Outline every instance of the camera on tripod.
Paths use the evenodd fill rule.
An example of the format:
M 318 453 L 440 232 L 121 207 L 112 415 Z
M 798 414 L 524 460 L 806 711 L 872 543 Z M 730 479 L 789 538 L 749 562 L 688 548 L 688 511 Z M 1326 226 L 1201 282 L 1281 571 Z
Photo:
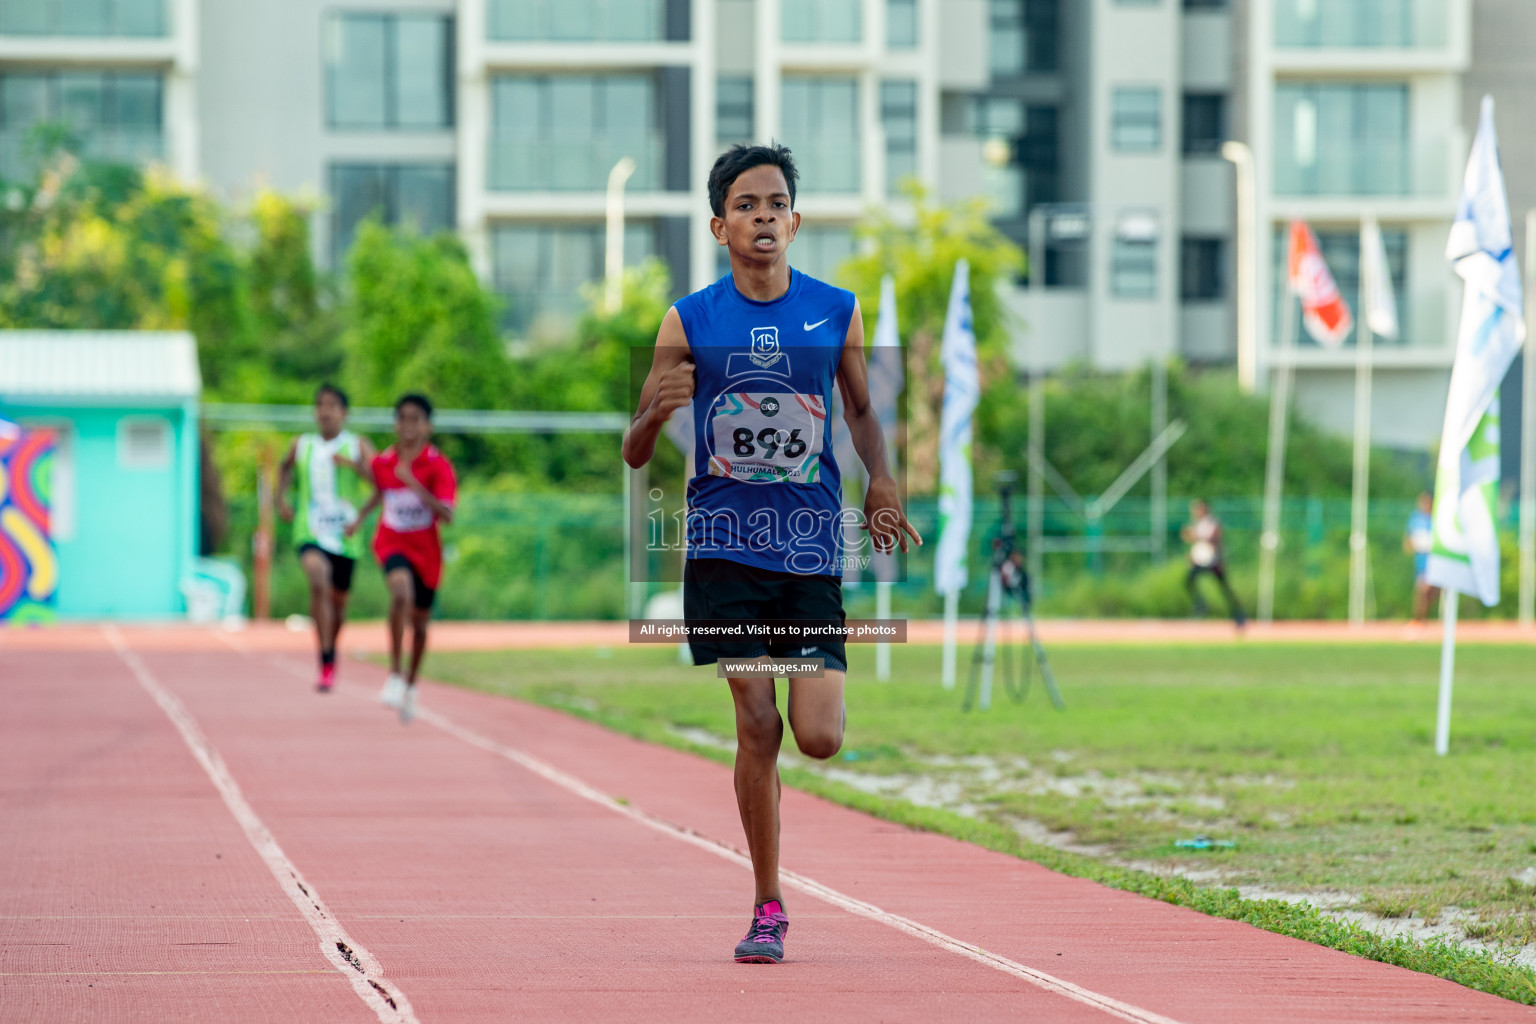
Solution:
M 990 706 L 995 662 L 999 651 L 999 629 L 1012 619 L 1007 612 L 1012 607 L 1025 626 L 1032 659 L 1021 656 L 1023 675 L 1021 683 L 1015 681 L 1013 643 L 1010 637 L 1004 637 L 1001 646 L 1004 688 L 1015 701 L 1021 702 L 1027 694 L 1033 667 L 1038 669 L 1052 704 L 1060 711 L 1064 705 L 1044 648 L 1039 639 L 1033 618 L 1030 581 L 1012 517 L 1012 492 L 1018 481 L 1017 473 L 1004 470 L 994 475 L 1000 501 L 1000 520 L 997 534 L 992 541 L 992 556 L 989 571 L 987 602 L 981 624 L 981 638 L 976 648 L 963 707 L 967 711 L 975 704 L 983 711 Z

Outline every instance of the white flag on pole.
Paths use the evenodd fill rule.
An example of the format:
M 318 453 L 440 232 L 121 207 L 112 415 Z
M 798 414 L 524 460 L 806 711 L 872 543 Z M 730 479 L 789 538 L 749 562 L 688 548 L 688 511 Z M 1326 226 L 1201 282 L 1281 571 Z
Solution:
M 934 576 L 936 592 L 945 595 L 960 593 L 967 581 L 967 555 L 972 513 L 972 486 L 971 449 L 973 416 L 979 397 L 979 373 L 969 294 L 969 270 L 967 260 L 958 260 L 949 301 L 941 351 L 945 380 L 940 429 L 939 543 L 935 558 Z
M 1364 253 L 1370 264 L 1364 278 L 1367 285 L 1363 313 L 1372 332 L 1380 337 L 1397 338 L 1399 330 L 1395 293 L 1391 272 L 1378 222 L 1372 217 L 1366 219 L 1362 227 Z
M 1500 167 L 1492 98 L 1484 97 L 1478 131 L 1466 171 L 1462 195 L 1446 253 L 1465 285 L 1462 313 L 1438 461 L 1433 518 L 1434 545 L 1428 561 L 1427 579 L 1430 584 L 1476 596 L 1490 607 L 1499 601 L 1499 556 L 1495 520 L 1499 473 L 1499 438 L 1497 389 L 1524 337 L 1522 289 L 1515 257 L 1503 175 Z

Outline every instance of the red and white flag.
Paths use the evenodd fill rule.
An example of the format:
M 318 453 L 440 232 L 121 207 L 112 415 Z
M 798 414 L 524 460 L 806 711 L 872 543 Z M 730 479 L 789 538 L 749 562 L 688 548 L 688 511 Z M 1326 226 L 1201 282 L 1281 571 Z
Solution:
M 1322 255 L 1316 237 L 1306 223 L 1298 220 L 1291 223 L 1289 255 L 1289 287 L 1300 299 L 1305 329 L 1318 344 L 1335 349 L 1340 346 L 1353 328 L 1353 318 Z

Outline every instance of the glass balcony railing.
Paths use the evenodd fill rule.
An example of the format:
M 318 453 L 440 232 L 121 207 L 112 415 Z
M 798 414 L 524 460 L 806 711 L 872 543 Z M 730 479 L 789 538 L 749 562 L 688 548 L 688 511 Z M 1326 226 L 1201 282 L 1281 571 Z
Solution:
M 526 142 L 492 139 L 490 146 L 489 188 L 498 191 L 601 191 L 606 188 L 608 176 L 615 163 L 627 155 L 635 160 L 638 167 L 626 186 L 630 191 L 653 191 L 662 187 L 664 139 L 659 132 L 642 136 L 611 136 L 574 141 L 548 141 Z
M 1275 41 L 1279 48 L 1437 48 L 1447 46 L 1450 26 L 1450 0 L 1275 0 Z
M 163 37 L 169 34 L 168 0 L 0 0 L 0 34 L 39 36 L 132 37 Z
M 1274 190 L 1276 195 L 1291 197 L 1380 197 L 1435 198 L 1448 195 L 1452 178 L 1451 157 L 1452 147 L 1447 139 L 1432 143 L 1380 142 L 1322 146 L 1302 160 L 1294 151 L 1277 150 L 1274 168 Z
M 527 42 L 651 42 L 665 39 L 666 0 L 489 0 L 487 11 L 487 34 L 492 41 Z
M 81 133 L 81 156 L 87 159 L 134 164 L 143 164 L 163 159 L 165 154 L 164 133 L 153 129 L 100 129 Z M 0 178 L 9 181 L 29 180 L 38 170 L 38 143 L 34 132 L 29 128 L 0 130 Z

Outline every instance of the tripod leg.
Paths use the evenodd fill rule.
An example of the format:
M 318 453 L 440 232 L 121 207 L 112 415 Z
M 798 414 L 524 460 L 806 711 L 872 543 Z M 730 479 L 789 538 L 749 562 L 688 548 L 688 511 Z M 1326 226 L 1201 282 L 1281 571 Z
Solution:
M 1026 604 L 1025 613 L 1031 646 L 1051 703 L 1058 711 L 1066 709 L 1059 690 L 1044 647 L 1040 641 L 1031 608 Z
M 989 579 L 981 670 L 980 691 L 978 705 L 979 710 L 989 710 L 991 701 L 998 623 L 1001 601 L 1002 583 L 1000 566 L 994 566 Z
M 988 664 L 984 669 L 984 661 L 989 661 L 991 655 L 987 644 L 987 640 L 993 619 L 993 609 L 990 598 L 991 591 L 989 582 L 989 599 L 984 611 L 979 630 L 977 645 L 974 650 L 965 693 L 962 704 L 962 711 L 969 711 L 975 705 L 982 674 L 991 670 Z M 985 710 L 987 705 L 984 703 L 980 706 Z

